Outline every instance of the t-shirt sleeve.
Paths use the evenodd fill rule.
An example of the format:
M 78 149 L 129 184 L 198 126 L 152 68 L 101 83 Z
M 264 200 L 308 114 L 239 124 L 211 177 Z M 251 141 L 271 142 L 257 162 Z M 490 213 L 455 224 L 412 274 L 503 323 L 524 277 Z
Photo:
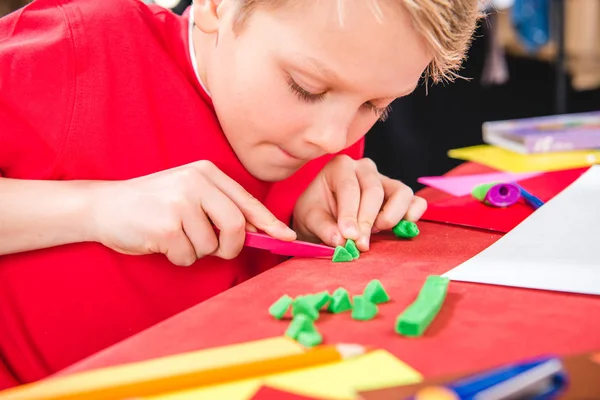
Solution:
M 47 0 L 37 0 L 27 6 L 5 17 L 0 19 L 0 176 L 27 179 L 42 179 L 50 177 L 64 150 L 69 130 L 69 124 L 74 107 L 76 75 L 72 42 L 72 35 L 64 10 L 58 2 Z

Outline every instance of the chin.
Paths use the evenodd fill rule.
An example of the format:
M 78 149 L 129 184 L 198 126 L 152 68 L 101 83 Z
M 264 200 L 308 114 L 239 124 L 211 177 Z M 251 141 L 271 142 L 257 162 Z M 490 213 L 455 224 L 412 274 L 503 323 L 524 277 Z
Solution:
M 262 181 L 269 182 L 275 182 L 284 180 L 288 178 L 298 171 L 302 166 L 301 164 L 297 167 L 288 167 L 268 165 L 257 165 L 253 166 L 247 166 L 246 168 L 249 173 L 256 178 Z

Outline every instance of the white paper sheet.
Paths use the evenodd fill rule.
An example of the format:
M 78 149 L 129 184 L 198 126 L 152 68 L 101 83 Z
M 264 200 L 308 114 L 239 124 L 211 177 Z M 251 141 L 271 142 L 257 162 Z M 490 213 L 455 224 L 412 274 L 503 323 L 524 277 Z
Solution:
M 600 166 L 593 166 L 576 181 L 540 208 L 515 228 L 488 248 L 464 263 L 443 275 L 453 280 L 538 289 L 600 295 Z

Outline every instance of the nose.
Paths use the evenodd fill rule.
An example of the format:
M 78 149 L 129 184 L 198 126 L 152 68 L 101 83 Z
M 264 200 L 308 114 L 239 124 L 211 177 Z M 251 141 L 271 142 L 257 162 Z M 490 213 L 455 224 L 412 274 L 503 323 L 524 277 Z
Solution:
M 328 154 L 334 154 L 339 152 L 345 148 L 347 142 L 348 128 L 345 124 L 333 124 L 329 124 L 313 126 L 305 133 L 305 141 L 318 148 Z

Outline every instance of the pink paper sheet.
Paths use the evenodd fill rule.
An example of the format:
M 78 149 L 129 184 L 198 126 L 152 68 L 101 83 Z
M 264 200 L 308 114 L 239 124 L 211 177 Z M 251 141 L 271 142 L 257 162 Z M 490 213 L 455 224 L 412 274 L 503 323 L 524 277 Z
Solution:
M 534 177 L 542 174 L 544 172 L 520 173 L 512 173 L 498 172 L 496 173 L 490 173 L 470 175 L 460 176 L 437 176 L 421 177 L 417 181 L 430 187 L 438 189 L 450 194 L 458 197 L 470 194 L 474 187 L 480 184 L 491 183 L 493 182 L 518 181 Z

